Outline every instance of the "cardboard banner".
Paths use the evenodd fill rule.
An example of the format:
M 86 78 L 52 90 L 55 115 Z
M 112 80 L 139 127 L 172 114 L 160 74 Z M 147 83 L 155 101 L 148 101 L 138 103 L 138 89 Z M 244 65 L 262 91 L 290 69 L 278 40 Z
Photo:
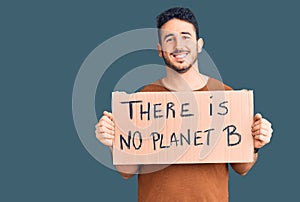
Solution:
M 132 94 L 128 94 L 124 92 L 113 92 L 112 97 L 112 109 L 115 126 L 115 138 L 113 148 L 113 165 L 120 165 L 145 164 L 170 164 L 203 163 L 240 162 L 253 162 L 253 139 L 251 133 L 251 126 L 253 122 L 253 91 L 242 90 L 240 91 L 216 91 L 194 92 L 141 92 Z

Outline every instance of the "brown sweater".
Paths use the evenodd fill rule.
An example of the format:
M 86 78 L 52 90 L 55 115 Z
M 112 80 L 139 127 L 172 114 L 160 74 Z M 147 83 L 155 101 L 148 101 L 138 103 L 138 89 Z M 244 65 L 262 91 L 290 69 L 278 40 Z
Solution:
M 160 166 L 150 165 L 146 165 L 140 166 L 140 173 L 146 173 L 144 174 L 139 174 L 138 179 L 138 200 L 141 202 L 180 202 L 219 202 L 228 201 L 228 165 L 225 163 L 219 163 L 215 164 L 175 164 L 168 166 L 164 166 L 165 168 L 161 169 L 157 169 L 157 171 L 147 173 L 147 170 L 153 170 L 154 168 Z M 196 91 L 230 90 L 232 90 L 230 87 L 215 79 L 209 78 L 207 85 Z M 155 84 L 151 84 L 144 87 L 141 91 L 144 92 L 155 92 L 170 91 L 164 87 Z

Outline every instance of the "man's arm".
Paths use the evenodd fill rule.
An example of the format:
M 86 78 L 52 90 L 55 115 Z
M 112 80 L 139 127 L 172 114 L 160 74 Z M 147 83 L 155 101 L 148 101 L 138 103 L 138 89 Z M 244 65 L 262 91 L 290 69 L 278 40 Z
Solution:
M 273 130 L 269 121 L 263 118 L 259 113 L 254 116 L 254 120 L 252 126 L 252 130 L 251 130 L 254 141 L 254 148 L 258 149 L 269 143 L 271 139 Z M 239 174 L 243 176 L 247 174 L 250 169 L 252 168 L 256 161 L 258 157 L 258 153 L 254 151 L 253 162 L 249 163 L 232 163 L 230 164 L 233 169 Z
M 108 112 L 104 111 L 103 115 L 98 122 L 95 127 L 96 129 L 95 131 L 96 137 L 101 143 L 109 147 L 112 153 L 112 148 L 115 135 L 114 132 L 114 124 L 112 114 Z M 124 179 L 128 179 L 136 174 L 140 166 L 136 165 L 123 165 L 121 166 L 116 166 L 116 168 Z
M 253 162 L 247 163 L 232 163 L 230 164 L 233 169 L 239 174 L 243 176 L 247 174 L 250 169 L 252 168 L 256 161 L 258 157 L 258 153 L 254 153 L 253 158 Z

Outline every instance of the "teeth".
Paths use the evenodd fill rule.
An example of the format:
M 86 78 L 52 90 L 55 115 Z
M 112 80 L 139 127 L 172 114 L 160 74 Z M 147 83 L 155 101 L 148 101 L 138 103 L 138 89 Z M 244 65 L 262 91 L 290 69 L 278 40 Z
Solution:
M 183 58 L 188 54 L 184 53 L 186 54 L 181 54 L 175 55 L 175 58 L 179 58 L 179 59 Z

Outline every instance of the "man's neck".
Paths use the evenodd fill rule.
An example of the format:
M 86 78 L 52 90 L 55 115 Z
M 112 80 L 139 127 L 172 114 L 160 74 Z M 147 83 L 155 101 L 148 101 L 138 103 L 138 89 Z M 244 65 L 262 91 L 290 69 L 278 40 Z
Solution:
M 170 90 L 177 91 L 191 91 L 195 90 L 200 89 L 206 85 L 208 80 L 208 77 L 200 73 L 198 69 L 198 65 L 194 64 L 187 72 L 183 73 L 179 73 L 168 67 L 166 67 L 166 77 L 161 79 L 161 81 L 162 85 Z

